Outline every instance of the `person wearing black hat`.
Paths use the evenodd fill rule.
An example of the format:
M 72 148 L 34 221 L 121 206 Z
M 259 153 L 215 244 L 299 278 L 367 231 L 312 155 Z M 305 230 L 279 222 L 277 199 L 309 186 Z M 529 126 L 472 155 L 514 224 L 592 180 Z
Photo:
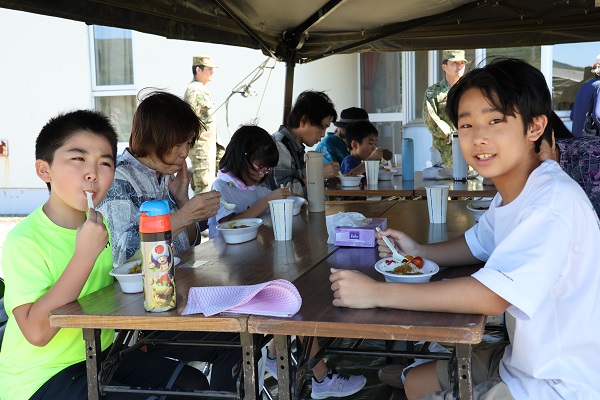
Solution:
M 338 162 L 340 166 L 346 156 L 350 155 L 345 139 L 346 133 L 346 127 L 351 123 L 362 121 L 369 121 L 368 112 L 362 108 L 352 107 L 343 110 L 340 115 L 340 119 L 334 122 L 336 128 L 334 132 L 328 132 L 325 138 L 323 138 L 316 148 L 316 151 L 323 153 L 323 163 L 334 162 Z

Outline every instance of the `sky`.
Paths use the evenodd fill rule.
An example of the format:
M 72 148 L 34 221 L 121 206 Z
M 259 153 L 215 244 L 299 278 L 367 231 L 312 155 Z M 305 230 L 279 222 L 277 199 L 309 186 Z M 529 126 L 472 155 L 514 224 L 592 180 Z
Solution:
M 594 63 L 594 59 L 600 54 L 600 42 L 587 42 L 583 43 L 573 43 L 565 45 L 553 45 L 553 59 L 573 66 L 580 67 L 590 66 Z

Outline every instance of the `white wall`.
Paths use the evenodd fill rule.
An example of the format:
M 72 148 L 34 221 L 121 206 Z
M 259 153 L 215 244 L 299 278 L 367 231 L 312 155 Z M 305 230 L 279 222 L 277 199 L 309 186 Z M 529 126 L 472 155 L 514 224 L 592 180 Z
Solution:
M 8 140 L 9 157 L 0 159 L 0 214 L 27 214 L 47 199 L 46 185 L 34 174 L 34 145 L 36 136 L 47 120 L 60 112 L 93 107 L 88 26 L 83 23 L 0 8 L 0 140 Z M 216 105 L 220 105 L 248 75 L 254 76 L 253 72 L 267 57 L 257 50 L 212 44 L 173 40 L 135 32 L 133 36 L 134 50 L 135 85 L 138 90 L 148 87 L 159 87 L 182 97 L 191 78 L 192 56 L 202 54 L 212 56 L 218 66 L 209 87 Z M 227 129 L 227 118 L 232 134 L 240 124 L 249 122 L 258 116 L 258 125 L 273 133 L 283 121 L 283 109 L 285 64 L 270 60 L 264 74 L 252 87 L 258 96 L 245 98 L 237 93 L 230 98 L 228 114 L 224 105 L 217 112 L 219 129 Z M 294 100 L 301 91 L 309 89 L 326 91 L 336 106 L 338 113 L 345 108 L 358 105 L 358 55 L 332 56 L 313 63 L 297 65 L 295 69 Z

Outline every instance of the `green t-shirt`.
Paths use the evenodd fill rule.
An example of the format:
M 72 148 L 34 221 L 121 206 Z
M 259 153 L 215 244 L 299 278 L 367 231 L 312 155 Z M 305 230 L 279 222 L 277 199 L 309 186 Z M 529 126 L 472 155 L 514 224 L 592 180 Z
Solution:
M 40 206 L 7 234 L 3 247 L 2 262 L 6 286 L 5 297 L 5 309 L 9 317 L 0 352 L 0 399 L 5 400 L 28 399 L 50 378 L 68 366 L 86 360 L 82 329 L 66 328 L 60 329 L 53 339 L 43 347 L 34 346 L 25 339 L 12 315 L 12 310 L 24 304 L 33 303 L 46 293 L 49 289 L 60 277 L 75 251 L 76 230 L 59 227 L 48 219 Z M 111 244 L 100 254 L 90 275 L 79 296 L 81 297 L 114 283 L 114 278 L 108 274 L 112 267 Z M 111 344 L 114 337 L 114 330 L 101 330 L 101 346 L 103 351 Z

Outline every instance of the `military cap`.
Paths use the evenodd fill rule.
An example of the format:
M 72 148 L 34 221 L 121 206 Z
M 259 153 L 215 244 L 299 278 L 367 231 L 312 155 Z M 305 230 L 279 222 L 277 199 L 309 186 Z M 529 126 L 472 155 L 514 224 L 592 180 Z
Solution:
M 454 62 L 459 62 L 468 63 L 468 62 L 465 57 L 465 51 L 463 50 L 444 50 L 443 53 L 443 60 L 446 60 Z
M 193 59 L 193 66 L 204 66 L 213 68 L 217 67 L 214 63 L 211 57 L 207 56 L 194 56 Z

